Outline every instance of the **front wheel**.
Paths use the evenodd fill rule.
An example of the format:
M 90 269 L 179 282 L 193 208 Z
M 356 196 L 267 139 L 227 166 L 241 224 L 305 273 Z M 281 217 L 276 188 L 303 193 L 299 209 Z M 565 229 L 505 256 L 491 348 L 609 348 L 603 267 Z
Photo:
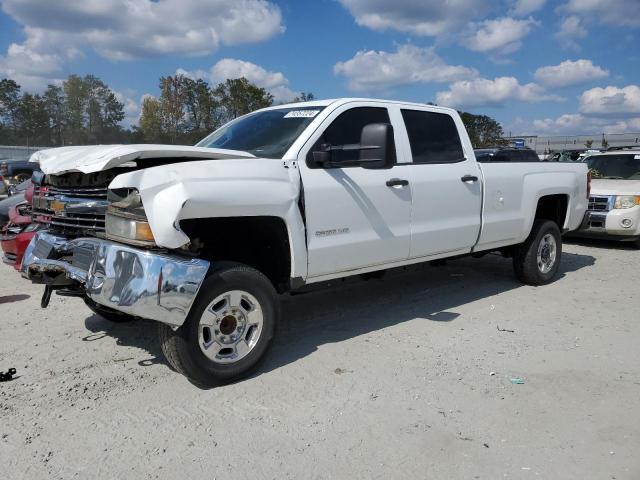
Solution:
M 184 325 L 176 331 L 164 324 L 159 324 L 159 336 L 161 348 L 169 364 L 177 371 L 185 375 L 196 385 L 211 387 L 231 382 L 249 374 L 265 356 L 273 338 L 278 317 L 278 304 L 275 290 L 272 284 L 261 272 L 244 265 L 236 264 L 213 272 L 204 282 Z
M 519 245 L 514 253 L 513 264 L 516 276 L 521 282 L 531 285 L 542 285 L 550 283 L 556 275 L 559 268 L 562 252 L 562 239 L 560 231 L 556 223 L 548 220 L 536 219 L 530 234 L 523 244 Z

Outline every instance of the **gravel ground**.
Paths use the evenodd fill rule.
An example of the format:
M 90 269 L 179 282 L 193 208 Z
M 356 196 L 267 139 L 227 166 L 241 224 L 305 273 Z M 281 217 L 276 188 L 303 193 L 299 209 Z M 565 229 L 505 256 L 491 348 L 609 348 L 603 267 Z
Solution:
M 258 374 L 235 385 L 200 391 L 166 366 L 157 346 L 153 322 L 115 325 L 95 316 L 77 299 L 54 296 L 47 311 L 38 307 L 42 288 L 29 284 L 8 267 L 0 265 L 0 371 L 16 366 L 18 378 L 0 385 L 0 459 L 4 479 L 73 478 L 274 478 L 612 479 L 640 479 L 640 299 L 640 250 L 604 243 L 566 244 L 561 277 L 552 285 L 535 288 L 516 284 L 509 261 L 496 256 L 452 261 L 441 267 L 426 266 L 392 273 L 381 280 L 336 285 L 330 289 L 283 299 L 284 318 L 275 347 Z M 525 384 L 512 384 L 512 377 L 522 378 Z

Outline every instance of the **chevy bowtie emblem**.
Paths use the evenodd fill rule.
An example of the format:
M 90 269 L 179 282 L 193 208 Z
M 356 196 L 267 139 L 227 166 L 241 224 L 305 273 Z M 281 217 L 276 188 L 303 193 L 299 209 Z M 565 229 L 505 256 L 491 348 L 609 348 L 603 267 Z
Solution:
M 50 202 L 50 209 L 53 210 L 56 215 L 64 215 L 65 207 L 65 203 L 61 201 L 57 200 L 54 200 Z

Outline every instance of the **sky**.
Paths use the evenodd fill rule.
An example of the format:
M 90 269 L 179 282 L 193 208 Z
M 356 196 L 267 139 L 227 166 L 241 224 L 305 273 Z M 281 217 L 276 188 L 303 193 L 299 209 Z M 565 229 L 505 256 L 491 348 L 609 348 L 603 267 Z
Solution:
M 270 91 L 278 103 L 289 101 L 301 92 L 312 92 L 316 98 L 369 97 L 434 103 L 497 118 L 507 134 L 580 134 L 640 132 L 640 0 L 90 0 L 53 2 L 49 0 L 0 0 L 0 78 L 13 78 L 27 91 L 40 92 L 50 83 L 60 83 L 69 73 L 97 75 L 114 89 L 125 106 L 128 123 L 136 123 L 142 97 L 158 94 L 158 77 L 180 73 L 214 83 L 241 76 Z

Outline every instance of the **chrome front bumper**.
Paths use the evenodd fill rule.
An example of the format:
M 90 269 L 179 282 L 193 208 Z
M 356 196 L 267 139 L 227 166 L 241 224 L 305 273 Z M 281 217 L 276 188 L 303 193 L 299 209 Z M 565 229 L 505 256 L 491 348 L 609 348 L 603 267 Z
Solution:
M 98 304 L 132 315 L 165 323 L 174 326 L 182 326 L 209 269 L 209 261 L 152 252 L 97 238 L 84 238 L 68 241 L 41 231 L 36 235 L 27 249 L 23 262 L 23 274 L 36 283 L 41 283 L 59 288 L 78 287 L 84 290 L 86 295 Z

